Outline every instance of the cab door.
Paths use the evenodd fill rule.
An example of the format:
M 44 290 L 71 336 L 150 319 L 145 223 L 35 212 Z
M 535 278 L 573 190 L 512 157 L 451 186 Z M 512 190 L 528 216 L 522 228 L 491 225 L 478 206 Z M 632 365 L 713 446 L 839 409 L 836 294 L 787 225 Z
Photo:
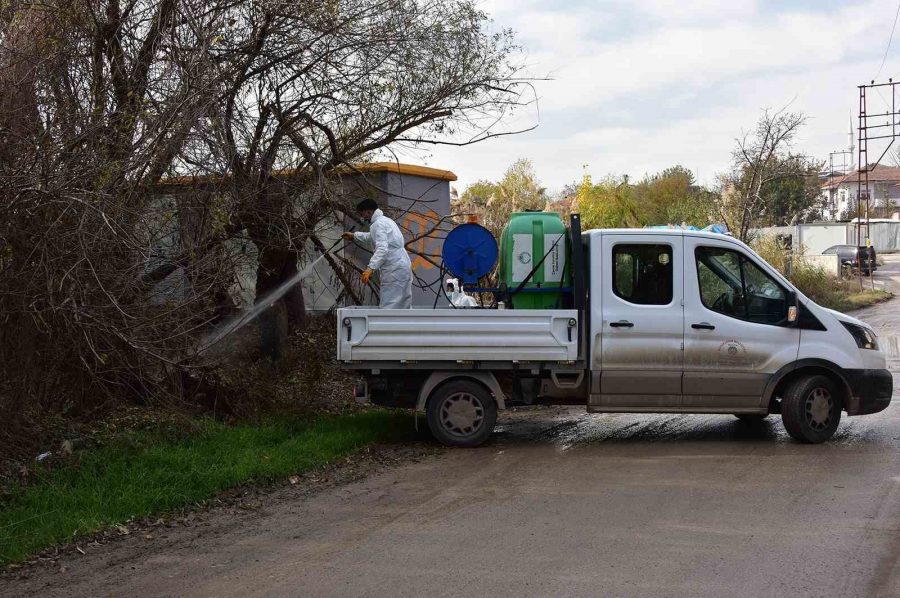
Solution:
M 688 235 L 684 238 L 685 264 L 684 374 L 683 385 L 685 409 L 712 412 L 737 413 L 766 409 L 762 395 L 770 379 L 781 367 L 796 360 L 799 348 L 800 330 L 787 321 L 790 292 L 767 268 L 759 258 L 740 245 L 729 241 Z
M 683 363 L 683 284 L 682 235 L 642 234 L 606 234 L 602 236 L 601 287 L 602 299 L 600 342 L 601 366 L 599 396 L 591 395 L 591 411 L 613 410 L 654 411 L 680 408 L 681 401 L 681 382 Z

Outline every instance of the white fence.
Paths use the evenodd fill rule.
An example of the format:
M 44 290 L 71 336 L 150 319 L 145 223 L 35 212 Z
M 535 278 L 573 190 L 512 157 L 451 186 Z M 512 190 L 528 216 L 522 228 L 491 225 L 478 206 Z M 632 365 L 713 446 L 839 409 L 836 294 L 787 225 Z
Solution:
M 847 244 L 857 244 L 857 225 L 853 223 L 827 223 L 810 223 L 793 226 L 760 228 L 753 231 L 755 235 L 765 236 L 778 235 L 791 235 L 791 245 L 795 251 L 811 255 L 819 255 L 828 248 L 834 245 Z M 869 236 L 877 252 L 894 251 L 900 251 L 900 221 L 876 221 L 870 223 Z M 865 239 L 860 239 L 860 245 L 865 245 Z
M 824 269 L 826 273 L 835 278 L 839 278 L 841 274 L 841 270 L 839 258 L 836 254 L 826 255 L 804 254 L 800 259 L 807 264 Z
M 876 252 L 887 251 L 896 251 L 900 250 L 900 222 L 890 221 L 880 221 L 876 222 L 871 222 L 869 226 L 869 237 Z M 847 224 L 847 243 L 854 244 L 856 241 L 856 224 Z M 865 244 L 864 238 L 860 244 Z M 865 226 L 862 231 L 865 232 Z

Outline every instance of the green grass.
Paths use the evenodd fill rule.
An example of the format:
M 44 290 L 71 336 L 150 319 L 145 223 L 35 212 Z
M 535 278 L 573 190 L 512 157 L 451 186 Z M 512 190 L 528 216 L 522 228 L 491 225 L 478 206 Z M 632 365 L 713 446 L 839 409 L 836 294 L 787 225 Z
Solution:
M 794 270 L 792 280 L 802 292 L 820 305 L 843 312 L 851 311 L 872 305 L 889 299 L 893 294 L 880 289 L 872 289 L 868 280 L 864 280 L 862 289 L 858 280 L 850 279 L 839 280 L 828 276 L 819 268 L 804 266 Z
M 213 421 L 202 421 L 198 432 L 178 440 L 146 432 L 133 432 L 103 447 L 80 454 L 73 465 L 43 470 L 36 481 L 17 491 L 0 505 L 0 565 L 17 562 L 44 548 L 130 520 L 177 509 L 212 497 L 225 489 L 249 482 L 269 482 L 333 462 L 369 444 L 409 437 L 412 426 L 411 417 L 405 413 L 375 411 L 359 414 L 256 425 L 227 426 Z
M 869 289 L 855 292 L 848 292 L 842 299 L 843 304 L 835 308 L 839 311 L 850 311 L 870 306 L 885 301 L 893 296 L 890 292 L 878 289 Z

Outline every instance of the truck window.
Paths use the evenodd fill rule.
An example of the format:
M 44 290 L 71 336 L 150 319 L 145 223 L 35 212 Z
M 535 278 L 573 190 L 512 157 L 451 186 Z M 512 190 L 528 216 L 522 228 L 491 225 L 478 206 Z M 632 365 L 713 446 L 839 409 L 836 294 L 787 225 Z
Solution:
M 670 245 L 659 244 L 618 244 L 613 247 L 613 290 L 615 295 L 629 302 L 642 305 L 666 305 L 672 302 L 673 290 L 672 249 Z
M 698 247 L 695 252 L 701 301 L 706 308 L 728 316 L 764 324 L 781 324 L 786 320 L 787 308 L 787 294 L 783 287 L 745 256 L 736 251 L 714 247 Z

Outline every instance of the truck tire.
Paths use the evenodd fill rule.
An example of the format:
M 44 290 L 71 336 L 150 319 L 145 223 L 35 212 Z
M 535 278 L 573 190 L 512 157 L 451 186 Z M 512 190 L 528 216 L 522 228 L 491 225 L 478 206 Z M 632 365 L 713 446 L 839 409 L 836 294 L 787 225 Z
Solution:
M 452 380 L 438 387 L 429 397 L 426 407 L 426 412 L 429 429 L 437 440 L 446 446 L 471 447 L 478 446 L 485 442 L 492 432 L 497 418 L 497 407 L 494 398 L 481 384 L 470 380 Z
M 801 377 L 789 385 L 782 398 L 782 419 L 786 430 L 795 440 L 805 443 L 821 443 L 830 438 L 836 430 L 840 422 L 842 406 L 841 396 L 834 384 L 828 377 L 819 375 Z

